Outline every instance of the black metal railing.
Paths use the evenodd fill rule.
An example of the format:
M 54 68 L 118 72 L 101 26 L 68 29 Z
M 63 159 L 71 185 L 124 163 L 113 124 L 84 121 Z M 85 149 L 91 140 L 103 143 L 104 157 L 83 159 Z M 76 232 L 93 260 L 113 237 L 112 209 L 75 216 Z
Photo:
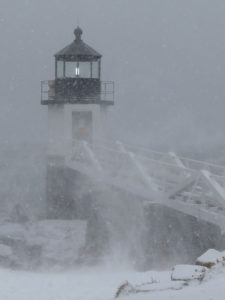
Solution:
M 103 103 L 111 105 L 115 104 L 114 103 L 114 81 L 98 81 L 99 85 L 94 89 L 90 90 L 90 86 L 82 86 L 77 88 L 77 83 L 78 82 L 74 81 L 75 85 L 69 87 L 65 86 L 61 89 L 60 86 L 56 80 L 50 80 L 46 81 L 41 81 L 41 104 L 62 103 Z

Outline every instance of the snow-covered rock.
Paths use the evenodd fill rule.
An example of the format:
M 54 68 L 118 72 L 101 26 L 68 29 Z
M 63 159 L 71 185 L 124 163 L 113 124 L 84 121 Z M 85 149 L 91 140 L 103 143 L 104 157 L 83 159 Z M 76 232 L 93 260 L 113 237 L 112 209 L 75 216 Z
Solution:
M 26 233 L 26 240 L 28 245 L 32 246 L 41 247 L 41 258 L 42 262 L 49 264 L 65 265 L 69 265 L 73 264 L 77 260 L 79 256 L 79 252 L 85 243 L 86 227 L 86 221 L 76 220 L 43 220 L 33 224 Z
M 177 265 L 172 269 L 171 280 L 176 281 L 189 281 L 194 279 L 201 280 L 203 279 L 205 275 L 207 270 L 205 267 L 193 265 Z
M 153 278 L 158 283 L 146 285 L 146 288 L 153 287 L 150 292 L 135 293 L 128 296 L 121 296 L 116 299 L 123 300 L 188 300 L 192 299 L 203 300 L 224 300 L 225 290 L 225 269 L 219 265 L 210 270 L 204 280 L 199 284 L 191 283 L 178 289 L 181 285 L 181 281 L 170 281 L 170 271 L 156 272 L 157 271 L 143 272 L 135 272 L 131 270 L 118 269 L 102 268 L 97 267 L 57 272 L 29 272 L 1 269 L 0 267 L 0 299 L 15 300 L 38 300 L 42 299 L 47 300 L 91 300 L 95 299 L 102 300 L 112 300 L 115 295 L 115 287 L 118 287 L 125 279 L 135 287 L 135 283 L 140 286 L 142 282 L 147 282 Z M 208 278 L 209 272 L 214 274 Z M 155 287 L 160 289 L 153 290 Z
M 2 223 L 0 227 L 0 265 L 9 266 L 16 268 L 23 268 L 27 269 L 39 267 L 52 266 L 70 266 L 78 260 L 81 249 L 84 248 L 86 236 L 86 221 L 76 220 L 41 220 L 43 221 L 31 222 L 21 224 L 6 222 L 8 223 Z
M 153 292 L 157 292 L 169 290 L 180 290 L 186 285 L 185 281 L 174 282 L 169 280 L 165 282 L 156 281 L 152 281 L 146 282 L 139 285 L 133 285 L 127 281 L 121 285 L 119 287 L 116 293 L 115 298 L 117 298 L 134 294 L 146 293 Z
M 135 294 L 137 292 L 134 286 L 132 286 L 127 280 L 126 282 L 120 285 L 116 293 L 115 298 L 118 298 L 123 296 L 127 296 L 131 294 Z
M 225 252 L 220 252 L 214 249 L 209 249 L 209 250 L 204 253 L 204 254 L 197 258 L 196 263 L 196 265 L 204 266 L 210 268 L 220 262 L 225 261 Z

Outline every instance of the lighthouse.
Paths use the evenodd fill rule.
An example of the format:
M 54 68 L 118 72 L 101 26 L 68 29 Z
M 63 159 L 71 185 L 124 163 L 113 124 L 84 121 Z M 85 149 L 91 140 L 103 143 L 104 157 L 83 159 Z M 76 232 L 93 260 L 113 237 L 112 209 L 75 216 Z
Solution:
M 47 162 L 47 216 L 50 218 L 73 218 L 76 208 L 76 196 L 71 196 L 69 185 L 75 184 L 76 179 L 78 175 L 74 176 L 65 164 L 66 160 L 72 155 L 74 148 L 82 141 L 92 144 L 98 140 L 105 139 L 107 135 L 107 111 L 110 106 L 114 105 L 114 82 L 110 81 L 101 81 L 101 63 L 102 55 L 84 42 L 82 39 L 82 29 L 78 26 L 74 31 L 75 38 L 74 41 L 55 54 L 55 80 L 41 81 L 41 104 L 48 106 L 48 139 Z

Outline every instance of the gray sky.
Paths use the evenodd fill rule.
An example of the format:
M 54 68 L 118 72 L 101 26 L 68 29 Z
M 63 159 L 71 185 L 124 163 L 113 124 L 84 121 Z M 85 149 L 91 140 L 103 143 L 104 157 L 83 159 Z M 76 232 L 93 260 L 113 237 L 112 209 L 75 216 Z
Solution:
M 116 104 L 109 117 L 114 135 L 123 140 L 149 145 L 153 148 L 179 149 L 200 148 L 225 145 L 225 115 L 225 0 L 77 0 L 0 0 L 0 36 L 1 40 L 0 65 L 0 131 L 1 139 L 14 140 L 45 141 L 47 136 L 47 108 L 40 105 L 40 80 L 53 79 L 54 71 L 53 54 L 74 40 L 73 31 L 78 22 L 84 31 L 83 40 L 103 54 L 103 80 L 114 80 L 116 84 Z

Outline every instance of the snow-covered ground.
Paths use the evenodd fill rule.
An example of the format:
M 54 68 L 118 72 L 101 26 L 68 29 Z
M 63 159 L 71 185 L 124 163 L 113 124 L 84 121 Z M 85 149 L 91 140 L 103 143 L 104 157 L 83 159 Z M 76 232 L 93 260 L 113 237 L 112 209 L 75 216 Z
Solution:
M 171 271 L 159 272 L 154 271 L 141 273 L 130 271 L 113 270 L 108 268 L 81 269 L 72 271 L 53 273 L 35 273 L 0 269 L 0 299 L 3 300 L 68 300 L 108 300 L 113 299 L 120 284 L 127 280 L 133 285 L 140 285 L 147 282 L 154 282 L 148 286 L 152 286 L 152 292 L 140 293 L 128 296 L 121 297 L 118 299 L 143 300 L 160 300 L 177 299 L 188 300 L 192 299 L 205 300 L 224 300 L 225 296 L 225 267 L 216 266 L 206 275 L 203 281 L 195 281 L 179 289 L 182 285 L 178 282 L 171 281 Z M 154 291 L 154 285 L 161 290 Z

